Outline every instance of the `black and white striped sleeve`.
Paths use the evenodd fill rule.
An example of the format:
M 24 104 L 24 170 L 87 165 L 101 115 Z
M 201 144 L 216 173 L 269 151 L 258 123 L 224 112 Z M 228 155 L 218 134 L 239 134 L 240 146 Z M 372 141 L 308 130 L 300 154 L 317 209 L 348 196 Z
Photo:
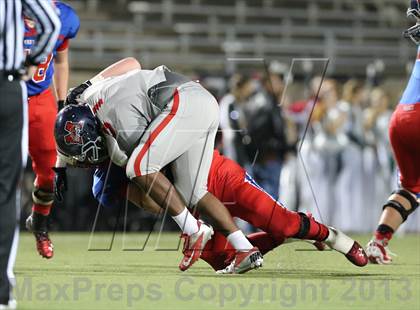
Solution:
M 56 9 L 50 0 L 22 0 L 23 8 L 23 13 L 35 21 L 38 34 L 37 42 L 27 59 L 28 64 L 38 65 L 53 49 L 58 37 L 61 25 Z

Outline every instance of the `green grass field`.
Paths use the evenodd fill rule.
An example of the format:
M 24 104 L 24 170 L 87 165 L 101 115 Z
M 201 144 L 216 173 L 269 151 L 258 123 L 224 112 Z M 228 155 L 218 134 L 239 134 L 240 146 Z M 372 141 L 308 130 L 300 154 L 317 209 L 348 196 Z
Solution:
M 151 235 L 143 252 L 135 249 L 141 249 L 147 239 L 147 234 L 129 234 L 124 238 L 117 234 L 111 251 L 88 251 L 89 234 L 52 233 L 55 246 L 55 257 L 49 261 L 40 258 L 36 252 L 33 237 L 25 232 L 21 237 L 16 267 L 17 285 L 16 292 L 19 309 L 225 309 L 395 309 L 413 310 L 420 309 L 420 235 L 409 235 L 393 240 L 391 248 L 398 255 L 391 266 L 370 265 L 364 268 L 353 267 L 342 255 L 332 251 L 317 252 L 312 250 L 311 245 L 304 243 L 287 244 L 266 255 L 263 269 L 241 275 L 218 276 L 203 262 L 199 262 L 183 274 L 177 268 L 182 253 L 175 250 L 179 239 L 177 234 L 163 234 L 157 247 L 158 235 Z M 92 240 L 91 248 L 109 248 L 110 234 L 96 234 Z M 366 244 L 369 236 L 358 236 L 357 239 Z

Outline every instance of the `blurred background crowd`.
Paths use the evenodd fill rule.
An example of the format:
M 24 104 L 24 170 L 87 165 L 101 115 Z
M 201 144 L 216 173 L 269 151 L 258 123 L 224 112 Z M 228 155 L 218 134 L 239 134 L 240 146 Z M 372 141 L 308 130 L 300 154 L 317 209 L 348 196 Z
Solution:
M 397 173 L 388 140 L 388 122 L 402 92 L 416 54 L 415 46 L 400 36 L 406 25 L 405 13 L 407 2 L 402 0 L 296 0 L 292 1 L 280 0 L 198 0 L 116 1 L 72 0 L 67 2 L 76 9 L 81 19 L 80 33 L 71 45 L 71 85 L 76 85 L 111 63 L 126 56 L 135 56 L 146 69 L 162 64 L 198 80 L 213 93 L 220 103 L 220 130 L 216 145 L 221 152 L 241 164 L 266 191 L 290 209 L 310 212 L 323 222 L 334 225 L 346 231 L 373 232 L 384 202 L 397 184 Z M 64 203 L 55 205 L 51 226 L 57 230 L 91 230 L 94 220 L 97 230 L 124 229 L 131 231 L 150 230 L 162 221 L 132 206 L 116 210 L 99 209 L 91 194 L 92 170 L 69 169 L 70 184 Z M 30 211 L 30 191 L 33 175 L 28 168 L 25 180 L 28 190 L 24 196 L 24 214 Z M 401 231 L 420 231 L 419 214 L 409 219 Z

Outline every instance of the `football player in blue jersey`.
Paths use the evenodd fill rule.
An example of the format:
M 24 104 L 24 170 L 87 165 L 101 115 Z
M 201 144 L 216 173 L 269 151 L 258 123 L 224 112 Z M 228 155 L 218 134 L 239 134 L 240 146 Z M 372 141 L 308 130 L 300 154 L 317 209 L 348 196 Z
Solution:
M 32 161 L 32 167 L 36 175 L 32 196 L 33 203 L 32 212 L 26 223 L 27 228 L 34 233 L 38 252 L 43 258 L 51 258 L 53 254 L 53 246 L 48 234 L 47 221 L 54 198 L 53 189 L 54 173 L 53 169 L 56 159 L 56 149 L 54 139 L 54 124 L 58 108 L 63 103 L 67 93 L 69 72 L 68 53 L 70 40 L 76 36 L 80 25 L 79 19 L 75 11 L 68 5 L 55 0 L 55 5 L 58 11 L 62 26 L 54 50 L 38 67 L 31 79 L 27 82 L 29 115 L 29 151 Z M 29 55 L 36 39 L 36 30 L 34 21 L 25 18 L 25 25 L 24 48 Z
M 384 206 L 382 214 L 377 228 L 372 239 L 367 246 L 366 252 L 371 263 L 380 264 L 390 264 L 392 260 L 388 246 L 393 234 L 398 228 L 418 206 L 418 200 L 420 196 L 420 120 L 420 49 L 419 47 L 416 61 L 410 78 L 402 97 L 393 114 L 389 126 L 389 136 L 393 151 L 399 170 L 399 188 L 393 192 Z M 416 24 L 404 32 L 405 37 L 409 38 L 418 45 L 420 44 L 420 0 L 412 0 L 407 11 L 407 16 L 413 18 Z

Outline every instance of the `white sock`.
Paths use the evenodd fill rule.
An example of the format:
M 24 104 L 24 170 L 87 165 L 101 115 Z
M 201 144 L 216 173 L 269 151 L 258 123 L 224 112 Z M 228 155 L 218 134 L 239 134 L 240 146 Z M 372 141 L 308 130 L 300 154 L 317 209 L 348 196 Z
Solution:
M 253 248 L 253 246 L 245 236 L 241 230 L 237 230 L 227 236 L 227 239 L 237 251 L 247 251 Z
M 329 246 L 335 250 L 344 254 L 347 254 L 351 249 L 355 241 L 340 231 L 337 230 L 331 227 L 328 227 L 329 231 L 329 235 L 325 241 Z
M 189 211 L 189 210 L 185 207 L 183 211 L 179 214 L 175 216 L 171 216 L 185 234 L 190 235 L 194 234 L 194 233 L 198 232 L 199 229 L 198 225 L 197 220 Z

